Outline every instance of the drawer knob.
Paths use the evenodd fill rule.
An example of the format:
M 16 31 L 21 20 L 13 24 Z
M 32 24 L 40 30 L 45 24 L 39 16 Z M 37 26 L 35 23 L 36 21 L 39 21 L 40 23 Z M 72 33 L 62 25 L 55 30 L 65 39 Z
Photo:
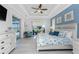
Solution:
M 0 43 L 3 44 L 5 42 L 3 41 Z
M 7 34 L 6 36 L 8 36 Z
M 2 47 L 1 50 L 5 48 L 3 47 Z
M 1 53 L 4 54 L 4 52 Z

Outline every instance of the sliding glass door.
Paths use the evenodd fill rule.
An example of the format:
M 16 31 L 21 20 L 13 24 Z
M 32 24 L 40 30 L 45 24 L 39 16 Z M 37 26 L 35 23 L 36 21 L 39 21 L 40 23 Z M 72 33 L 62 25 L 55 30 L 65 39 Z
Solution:
M 19 35 L 21 34 L 20 29 L 21 29 L 20 24 L 20 19 L 18 19 L 18 18 L 13 16 L 12 19 L 12 27 L 16 33 L 16 38 L 17 40 L 20 39 L 21 36 Z

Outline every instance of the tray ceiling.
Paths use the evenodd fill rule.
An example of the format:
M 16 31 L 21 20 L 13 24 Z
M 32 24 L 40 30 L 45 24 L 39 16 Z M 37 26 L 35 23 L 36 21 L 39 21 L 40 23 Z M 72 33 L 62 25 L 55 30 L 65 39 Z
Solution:
M 42 8 L 47 8 L 49 10 L 43 11 L 43 13 L 42 14 L 38 12 L 36 13 L 33 12 L 37 11 L 31 8 L 34 7 L 36 8 L 40 5 L 38 4 L 23 4 L 24 9 L 25 9 L 30 16 L 48 16 L 50 14 L 57 4 L 42 4 Z

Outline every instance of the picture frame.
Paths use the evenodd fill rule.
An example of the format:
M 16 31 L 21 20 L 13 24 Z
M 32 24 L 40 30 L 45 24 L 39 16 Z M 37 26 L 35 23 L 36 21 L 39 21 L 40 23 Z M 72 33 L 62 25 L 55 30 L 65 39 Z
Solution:
M 65 22 L 74 20 L 74 14 L 73 10 L 69 12 L 64 15 L 65 19 Z
M 62 23 L 62 17 L 61 16 L 57 18 L 56 21 L 57 24 Z

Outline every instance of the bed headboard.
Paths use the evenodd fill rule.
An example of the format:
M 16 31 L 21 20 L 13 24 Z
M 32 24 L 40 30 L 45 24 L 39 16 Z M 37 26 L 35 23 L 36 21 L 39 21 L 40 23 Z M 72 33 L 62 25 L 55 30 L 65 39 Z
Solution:
M 77 37 L 77 24 L 76 23 L 72 23 L 70 24 L 58 25 L 56 25 L 55 30 L 58 31 L 70 31 L 68 32 L 72 31 L 73 38 L 76 39 Z

